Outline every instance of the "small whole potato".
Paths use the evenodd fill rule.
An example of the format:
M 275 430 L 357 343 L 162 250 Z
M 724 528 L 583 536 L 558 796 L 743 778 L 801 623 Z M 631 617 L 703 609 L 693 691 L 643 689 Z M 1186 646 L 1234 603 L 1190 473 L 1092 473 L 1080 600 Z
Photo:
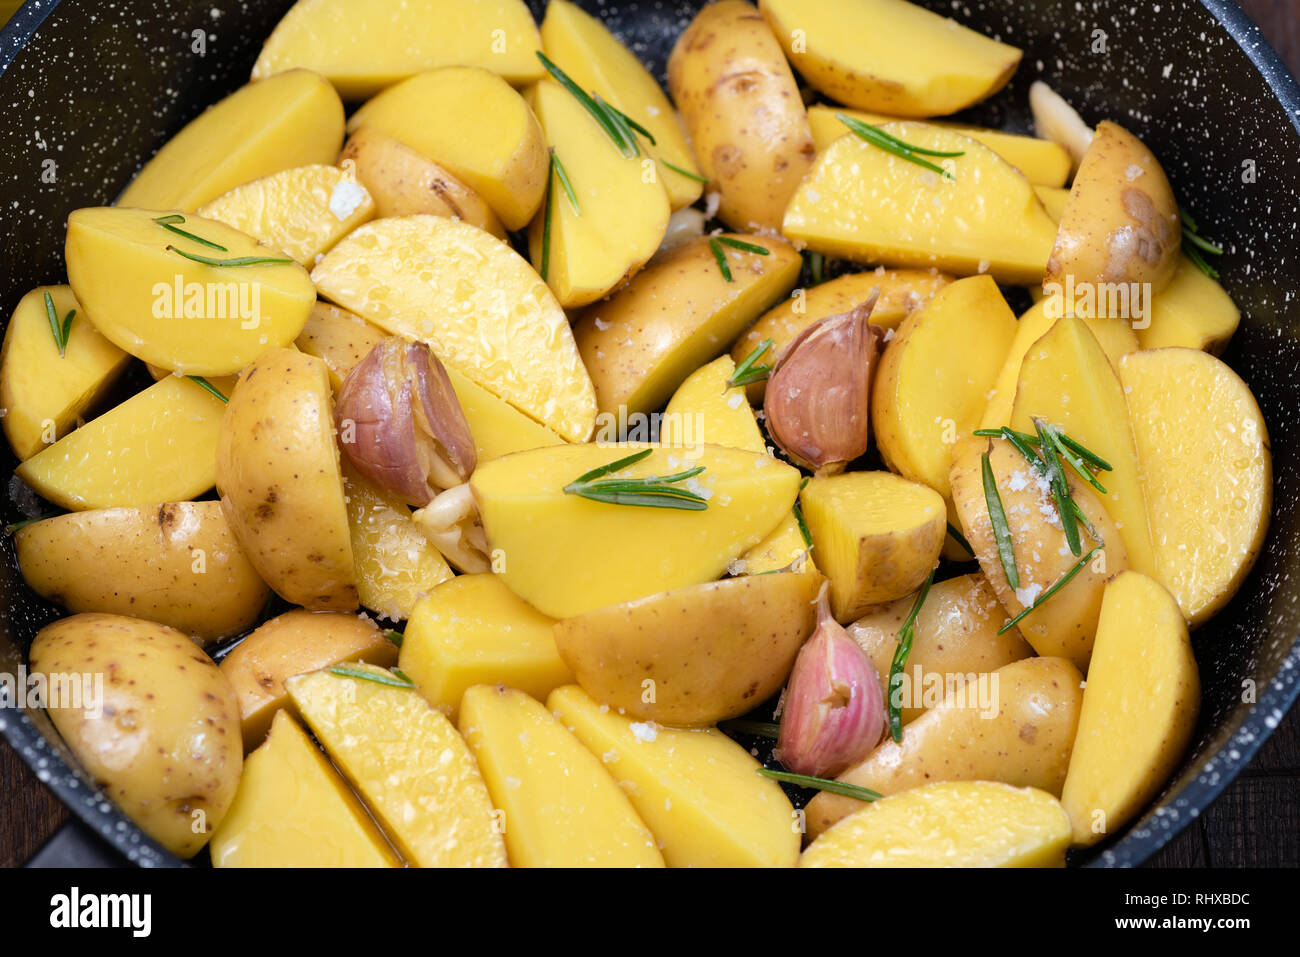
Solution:
M 177 856 L 189 859 L 204 846 L 234 799 L 242 769 L 239 708 L 233 687 L 209 657 L 182 633 L 159 624 L 117 615 L 80 614 L 55 622 L 38 632 L 30 652 L 30 673 L 44 676 L 49 693 L 46 710 L 57 730 L 95 783 L 144 831 Z M 56 691 L 71 682 L 83 689 L 80 702 Z

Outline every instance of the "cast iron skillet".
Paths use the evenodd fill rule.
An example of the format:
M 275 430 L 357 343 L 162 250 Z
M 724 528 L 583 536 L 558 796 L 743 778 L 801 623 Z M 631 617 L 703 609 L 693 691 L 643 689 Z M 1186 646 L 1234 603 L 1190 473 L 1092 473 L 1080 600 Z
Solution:
M 1275 512 L 1265 550 L 1244 589 L 1216 620 L 1193 636 L 1205 697 L 1194 745 L 1155 807 L 1124 833 L 1080 860 L 1117 867 L 1142 862 L 1208 806 L 1252 757 L 1300 691 L 1300 521 L 1296 513 L 1300 354 L 1300 282 L 1295 235 L 1300 204 L 1300 89 L 1257 30 L 1231 0 L 959 0 L 921 0 L 922 4 L 1026 49 L 1024 63 L 1011 88 L 971 113 L 973 119 L 1011 129 L 1027 129 L 1026 89 L 1043 75 L 1093 122 L 1109 117 L 1134 130 L 1154 149 L 1205 233 L 1224 244 L 1223 279 L 1245 316 L 1226 358 L 1254 390 L 1270 429 L 1275 463 Z M 74 208 L 110 202 L 151 152 L 198 112 L 245 81 L 260 44 L 292 0 L 121 0 L 110 6 L 91 0 L 31 0 L 0 34 L 0 265 L 0 313 L 8 317 L 21 295 L 37 284 L 63 282 L 62 248 L 65 217 Z M 87 826 L 137 865 L 179 864 L 99 794 L 67 752 L 44 714 L 26 714 L 0 707 L 0 732 Z M 671 45 L 702 0 L 581 0 L 661 73 Z M 4 541 L 0 575 L 0 672 L 15 673 L 35 632 L 60 613 L 27 590 L 18 575 L 11 543 Z M 3 505 L 7 522 L 40 513 L 44 507 L 12 477 Z M 5 444 L 0 468 L 10 474 L 14 463 Z M 539 18 L 543 0 L 529 0 Z

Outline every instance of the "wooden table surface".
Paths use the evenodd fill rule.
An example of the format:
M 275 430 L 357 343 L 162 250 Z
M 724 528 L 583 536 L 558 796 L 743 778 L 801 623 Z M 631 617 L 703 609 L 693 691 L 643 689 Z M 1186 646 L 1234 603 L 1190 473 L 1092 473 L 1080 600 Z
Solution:
M 1300 708 L 1295 708 L 1265 744 L 1254 762 L 1213 805 L 1151 861 L 1152 865 L 1181 867 L 1300 866 Z M 13 866 L 26 860 L 67 817 L 67 812 L 5 743 L 0 740 L 0 866 Z M 1240 0 L 1241 6 L 1258 22 L 1273 45 L 1282 53 L 1293 74 L 1300 76 L 1300 4 L 1292 0 Z

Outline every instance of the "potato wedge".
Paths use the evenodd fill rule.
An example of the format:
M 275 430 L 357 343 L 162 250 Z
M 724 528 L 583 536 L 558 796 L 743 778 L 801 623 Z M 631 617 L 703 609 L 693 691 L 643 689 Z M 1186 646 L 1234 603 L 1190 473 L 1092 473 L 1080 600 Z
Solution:
M 1182 236 L 1179 208 L 1163 168 L 1149 149 L 1135 136 L 1113 122 L 1104 121 L 1096 127 L 1096 133 L 1082 161 L 1060 221 L 1060 226 L 1044 279 L 1044 288 L 1053 287 L 1068 295 L 1069 286 L 1086 289 L 1088 284 L 1147 284 L 1156 295 L 1170 283 L 1180 258 Z M 1098 312 L 1111 318 L 1129 318 Z M 1098 303 L 1104 310 L 1104 300 L 1098 296 Z
M 797 653 L 816 625 L 815 605 L 822 578 L 815 574 L 782 573 L 746 576 L 680 588 L 625 603 L 603 607 L 556 623 L 555 645 L 585 691 L 597 701 L 638 719 L 676 726 L 710 725 L 748 712 L 776 692 L 788 677 Z
M 1022 52 L 905 0 L 850 0 L 810 5 L 802 0 L 760 0 L 759 6 L 794 67 L 818 92 L 850 106 L 910 117 L 940 116 L 955 113 L 991 96 L 1007 84 L 1020 63 Z
M 505 230 L 497 216 L 476 192 L 434 161 L 396 139 L 372 127 L 364 127 L 348 137 L 339 159 L 341 164 L 350 161 L 355 164 L 356 177 L 374 199 L 377 218 L 425 214 L 456 218 L 482 229 L 503 240 L 507 239 Z
M 1100 499 L 1120 532 L 1131 567 L 1146 574 L 1154 574 L 1155 562 L 1137 453 L 1130 424 L 1129 401 L 1106 354 L 1083 320 L 1068 316 L 1060 319 L 1027 352 L 1021 366 L 1011 421 L 1013 427 L 1033 434 L 1035 417 L 1060 427 L 1071 437 L 1113 466 L 1098 479 L 1107 491 Z
M 795 515 L 791 512 L 773 532 L 743 555 L 730 569 L 733 574 L 758 575 L 786 569 L 797 572 L 817 572 L 812 556 L 812 544 L 806 539 Z
M 998 632 L 1007 616 L 982 574 L 969 574 L 933 584 L 915 622 L 913 642 L 904 673 L 905 680 L 901 718 L 905 725 L 941 702 L 955 682 L 978 681 L 981 676 L 1013 662 L 1030 657 L 1035 653 L 1014 627 L 999 636 Z M 900 632 L 917 597 L 911 594 L 871 612 L 848 626 L 848 633 L 871 659 L 888 701 L 888 679 Z
M 47 519 L 18 529 L 14 538 L 20 569 L 29 588 L 73 612 L 98 612 L 133 616 L 159 622 L 207 643 L 243 631 L 257 620 L 270 592 L 237 544 L 217 501 L 204 501 L 82 511 Z
M 963 155 L 950 159 L 951 180 L 852 136 L 840 137 L 822 153 L 791 199 L 783 221 L 783 234 L 815 251 L 855 261 L 896 267 L 935 268 L 967 276 L 989 273 L 1001 283 L 1033 285 L 1042 281 L 1057 229 L 1025 175 L 984 145 L 957 132 L 917 122 L 886 123 L 881 129 L 916 146 Z
M 409 864 L 420 867 L 508 867 L 500 824 L 473 756 L 453 725 L 414 691 L 385 669 L 359 664 L 348 669 L 371 677 L 354 677 L 323 670 L 290 678 L 285 685 L 309 728 L 366 803 Z
M 474 685 L 502 683 L 542 700 L 554 688 L 573 682 L 573 675 L 557 651 L 553 631 L 554 621 L 518 598 L 496 575 L 488 574 L 460 575 L 442 584 L 417 605 L 405 629 L 399 663 L 403 672 L 409 675 L 427 701 L 456 721 L 464 691 Z
M 984 781 L 953 781 L 923 785 L 870 804 L 834 825 L 801 854 L 799 867 L 1063 867 L 1069 840 L 1069 820 L 1057 799 L 1041 790 Z
M 988 394 L 1017 333 L 1016 320 L 994 281 L 986 275 L 956 281 L 938 291 L 930 303 L 907 318 L 886 347 L 875 375 L 871 404 L 872 426 L 878 447 L 888 467 L 909 479 L 928 485 L 947 499 L 952 495 L 948 478 L 955 440 L 976 428 L 987 404 Z
M 724 355 L 693 372 L 675 392 L 666 407 L 660 426 L 660 442 L 662 446 L 693 448 L 705 442 L 767 455 L 768 445 L 746 398 L 744 387 L 728 385 L 736 370 L 736 365 L 730 357 Z
M 1006 440 L 967 437 L 955 447 L 951 479 L 956 512 L 987 580 L 1010 617 L 1021 612 L 1067 574 L 1079 560 L 1068 547 L 1048 484 Z M 1038 654 L 1068 658 L 1081 670 L 1086 670 L 1093 643 L 1105 580 L 1130 567 L 1122 536 L 1094 491 L 1069 471 L 1067 481 L 1071 496 L 1101 537 L 1104 547 L 1041 607 L 1025 616 L 1018 624 L 1020 632 Z M 987 452 L 999 499 L 1007 517 L 1019 585 L 1011 587 L 1001 561 L 990 520 L 982 473 L 982 456 Z M 1080 551 L 1086 554 L 1096 543 L 1086 532 L 1080 531 Z
M 1071 819 L 1074 844 L 1091 845 L 1122 829 L 1165 786 L 1192 737 L 1200 703 L 1199 676 L 1185 621 L 1177 603 L 1157 581 L 1131 570 L 1118 576 L 1106 586 L 1094 651 L 1080 713 L 1079 727 L 1062 793 L 1062 802 Z
M 668 61 L 668 88 L 679 108 L 702 171 L 721 195 L 718 216 L 734 230 L 777 233 L 789 198 L 811 165 L 816 153 L 801 95 L 780 45 L 755 7 L 743 0 L 718 0 L 701 10 L 677 40 Z
M 801 507 L 813 541 L 814 559 L 830 581 L 832 609 L 837 620 L 845 624 L 861 616 L 871 606 L 893 601 L 916 590 L 936 565 L 946 533 L 946 511 L 942 497 L 931 489 L 887 472 L 854 472 L 811 479 L 800 494 Z
M 1001 130 L 932 120 L 932 125 L 948 129 L 981 142 L 1023 173 L 1033 186 L 1060 190 L 1068 182 L 1072 162 L 1069 153 L 1060 145 L 1047 139 L 1005 132 Z M 835 114 L 842 113 L 872 125 L 900 121 L 902 117 L 824 105 L 813 105 L 807 110 L 813 137 L 819 153 L 836 140 L 850 131 Z
M 414 4 L 401 0 L 298 0 L 287 12 L 266 41 L 253 68 L 252 79 L 258 82 L 295 68 L 306 68 L 324 75 L 346 100 L 361 100 L 415 74 L 443 66 L 463 64 L 491 70 L 513 83 L 524 84 L 543 75 L 534 52 L 540 49 L 537 28 L 523 0 L 427 0 Z
M 332 402 L 325 365 L 321 360 L 287 348 L 267 352 L 245 370 L 222 420 L 217 450 L 216 483 L 228 521 L 242 547 L 265 581 L 286 600 L 313 610 L 353 610 L 358 604 L 356 577 L 338 449 L 335 443 Z
M 219 666 L 234 688 L 238 699 L 244 748 L 247 753 L 263 743 L 276 713 L 292 706 L 283 682 L 289 677 L 350 662 L 362 661 L 387 668 L 397 662 L 398 647 L 366 617 L 336 612 L 312 612 L 296 608 L 263 623 L 223 658 Z
M 70 432 L 82 415 L 97 406 L 128 365 L 130 356 L 104 338 L 87 319 L 69 286 L 44 286 L 31 291 L 20 300 L 6 328 L 0 356 L 0 405 L 5 411 L 0 421 L 17 458 L 22 462 Z M 59 323 L 63 324 L 70 313 L 74 313 L 63 356 L 51 332 L 45 298 L 49 294 Z
M 15 474 L 45 499 L 69 510 L 135 506 L 189 500 L 209 490 L 215 482 L 217 445 L 225 404 L 191 380 L 169 375 L 29 458 L 15 469 Z
M 459 726 L 482 772 L 495 806 L 506 815 L 505 841 L 512 867 L 664 867 L 654 836 L 638 816 L 628 797 L 596 757 L 537 700 L 522 692 L 498 685 L 476 685 L 465 692 Z
M 1240 310 L 1220 284 L 1183 256 L 1179 261 L 1169 285 L 1153 299 L 1148 327 L 1138 329 L 1136 335 L 1142 349 L 1181 347 L 1204 350 L 1216 356 L 1222 353 L 1238 327 L 1241 315 Z
M 446 169 L 481 196 L 510 231 L 524 227 L 537 211 L 544 197 L 550 162 L 541 128 L 525 100 L 500 77 L 478 67 L 450 66 L 415 75 L 390 87 L 366 103 L 348 119 L 347 130 L 350 135 L 364 128 L 374 128 L 413 148 Z
M 676 210 L 693 204 L 701 195 L 703 183 L 676 170 L 699 175 L 696 162 L 678 114 L 654 78 L 634 53 L 622 44 L 599 19 L 568 0 L 550 0 L 540 30 L 544 52 L 582 89 L 594 93 L 641 124 L 654 137 L 654 144 L 642 137 L 638 146 L 657 161 L 657 176 L 664 184 L 672 209 Z
M 800 839 L 796 813 L 778 784 L 757 774 L 760 764 L 743 748 L 715 729 L 669 729 L 647 722 L 636 722 L 598 704 L 577 686 L 568 686 L 554 690 L 545 703 L 565 727 L 574 733 L 616 779 L 656 839 L 669 867 L 792 867 L 797 861 Z
M 313 305 L 307 321 L 295 342 L 295 347 L 306 354 L 318 357 L 325 363 L 332 389 L 337 392 L 350 371 L 377 345 L 387 337 L 384 331 L 352 313 L 328 303 L 319 301 Z
M 121 348 L 148 363 L 182 375 L 221 376 L 236 373 L 268 349 L 290 344 L 302 329 L 316 296 L 307 272 L 293 261 L 241 266 L 236 271 L 189 260 L 181 252 L 219 260 L 247 257 L 283 259 L 285 255 L 222 223 L 189 215 L 179 228 L 225 247 L 221 252 L 172 233 L 156 220 L 171 214 L 150 210 L 103 207 L 78 209 L 69 215 L 65 252 L 70 284 L 100 333 Z
M 396 867 L 398 860 L 356 797 L 321 752 L 287 713 L 277 711 L 268 740 L 245 759 L 243 775 L 232 805 L 210 840 L 211 861 L 215 868 L 292 867 Z
M 598 123 L 574 96 L 554 81 L 543 80 L 531 88 L 528 99 L 552 151 L 574 191 L 577 206 L 569 200 L 562 180 L 549 188 L 549 248 L 547 234 L 548 206 L 545 200 L 529 229 L 530 259 L 565 309 L 574 309 L 596 301 L 628 280 L 654 255 L 664 237 L 670 213 L 667 193 L 657 175 L 646 176 L 641 156 L 625 156 Z
M 88 775 L 146 833 L 180 858 L 190 858 L 204 846 L 234 800 L 242 767 L 237 703 L 230 684 L 207 655 L 182 633 L 157 623 L 117 615 L 83 614 L 63 619 L 41 629 L 32 643 L 29 662 L 30 673 L 43 675 L 50 694 L 45 711 Z
M 1120 362 L 1120 380 L 1127 398 L 1150 520 L 1156 577 L 1174 596 L 1193 628 L 1205 621 L 1229 601 L 1246 578 L 1264 543 L 1272 510 L 1273 480 L 1268 430 L 1248 386 L 1223 362 L 1199 350 L 1169 348 L 1131 353 Z
M 688 485 L 707 499 L 704 511 L 630 507 L 565 493 L 564 488 L 589 471 L 611 464 L 641 450 L 642 446 L 565 445 L 517 453 L 479 466 L 470 482 L 499 574 L 517 595 L 547 615 L 562 619 L 604 606 L 718 578 L 729 563 L 767 536 L 788 515 L 798 493 L 798 471 L 770 457 L 716 446 L 702 446 L 697 456 L 670 449 L 654 449 L 649 456 L 616 473 L 620 477 L 661 476 L 702 465 L 705 470 Z
M 435 216 L 423 215 L 382 220 L 363 226 L 339 243 L 314 269 L 311 277 L 322 295 L 392 333 L 427 342 L 443 362 L 569 441 L 586 441 L 595 425 L 596 403 L 592 383 L 576 347 L 565 314 L 538 275 L 508 245 L 467 224 Z
M 281 250 L 301 265 L 311 269 L 319 256 L 335 245 L 339 239 L 376 215 L 376 204 L 365 187 L 359 184 L 354 171 L 323 165 L 314 165 L 283 170 L 238 186 L 199 207 L 197 215 L 229 225 L 272 248 Z
M 237 186 L 284 169 L 317 163 L 333 163 L 342 142 L 344 115 L 340 98 L 326 78 L 308 70 L 290 70 L 265 82 L 250 83 L 203 112 L 169 140 L 136 175 L 115 202 L 117 206 L 190 211 Z
M 738 334 L 774 302 L 784 297 L 797 281 L 803 260 L 786 242 L 765 237 L 744 235 L 730 237 L 769 250 L 766 256 L 720 245 L 733 279 L 729 283 L 720 270 L 707 237 L 691 240 L 665 251 L 609 300 L 588 306 L 574 322 L 574 337 L 594 384 L 600 411 L 611 415 L 647 413 L 662 407 L 679 385 L 700 366 L 725 351 Z
M 899 744 L 888 738 L 860 763 L 837 778 L 887 796 L 936 781 L 998 781 L 1018 787 L 1034 787 L 1058 796 L 1064 781 L 1079 717 L 1082 695 L 1082 675 L 1069 661 L 1052 656 L 1016 661 L 994 671 L 982 688 L 965 684 L 904 728 Z M 808 833 L 816 837 L 863 805 L 856 799 L 821 791 L 806 807 Z

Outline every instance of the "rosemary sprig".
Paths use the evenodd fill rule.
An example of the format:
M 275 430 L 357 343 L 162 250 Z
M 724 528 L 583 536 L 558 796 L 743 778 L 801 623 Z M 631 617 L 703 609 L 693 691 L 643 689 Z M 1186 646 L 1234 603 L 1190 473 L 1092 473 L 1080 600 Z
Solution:
M 415 687 L 414 683 L 407 677 L 395 671 L 391 672 L 371 671 L 367 669 L 348 665 L 337 665 L 329 668 L 329 673 L 334 675 L 370 681 L 382 685 L 410 689 Z
M 1224 255 L 1222 247 L 1199 235 L 1199 229 L 1196 222 L 1185 208 L 1180 205 L 1179 210 L 1183 225 L 1183 238 L 1186 244 L 1184 250 L 1190 260 L 1208 277 L 1216 280 L 1220 278 L 1220 274 L 1205 258 L 1203 253 L 1216 256 Z
M 564 487 L 563 492 L 603 503 L 633 506 L 701 510 L 707 509 L 707 500 L 697 493 L 685 488 L 676 487 L 677 483 L 686 481 L 704 472 L 706 467 L 700 466 L 666 476 L 648 476 L 641 478 L 603 478 L 607 475 L 641 461 L 654 450 L 647 449 L 590 471 Z
M 226 247 L 211 241 L 180 228 L 174 224 L 187 222 L 182 214 L 170 214 L 160 217 L 154 218 L 153 222 L 173 233 L 210 248 L 223 252 L 228 251 Z
M 727 731 L 733 731 L 737 733 L 775 739 L 779 737 L 779 724 L 772 722 L 765 722 L 742 719 L 731 719 L 719 723 L 719 727 Z
M 384 629 L 383 632 L 390 642 L 401 649 L 404 639 L 403 633 L 394 629 Z
M 640 124 L 627 114 L 610 104 L 606 103 L 605 107 L 617 114 L 625 124 L 638 134 L 645 138 L 652 146 L 657 146 L 657 141 L 653 134 L 645 127 Z
M 575 214 L 580 216 L 581 212 L 575 191 L 565 169 L 554 148 L 552 146 L 550 153 L 552 169 L 563 187 L 569 202 Z
M 1063 434 L 1060 428 L 1046 423 L 1042 430 L 1050 439 L 1058 456 L 1064 461 L 1068 463 L 1077 474 L 1102 494 L 1107 494 L 1106 488 L 1102 486 L 1080 457 L 1063 441 Z
M 695 181 L 706 184 L 711 181 L 709 177 L 694 173 L 663 159 L 659 159 L 660 164 L 677 174 Z
M 937 173 L 945 179 L 955 180 L 955 176 L 949 171 L 923 158 L 929 156 L 950 158 L 964 155 L 964 151 L 952 152 L 935 151 L 910 144 L 884 131 L 876 126 L 865 123 L 844 113 L 836 113 L 836 117 L 851 131 L 864 141 L 916 165 Z
M 967 553 L 973 556 L 975 554 L 972 547 L 967 539 L 959 529 L 950 522 L 947 522 L 947 529 L 948 535 L 954 539 Z
M 1095 546 L 1078 560 L 1066 573 L 1045 591 L 1028 607 L 1003 624 L 998 631 L 999 635 L 1004 633 L 1040 607 L 1058 591 L 1072 580 L 1103 546 L 1099 544 Z
M 1045 431 L 1043 420 L 1032 418 L 1039 437 L 1039 448 L 1038 457 L 1042 462 L 1067 544 L 1072 554 L 1079 556 L 1081 551 L 1077 520 L 1063 466 L 1057 452 L 1056 445 Z
M 720 243 L 735 249 L 759 255 L 765 256 L 770 255 L 770 250 L 758 245 L 723 235 L 715 238 Z
M 757 773 L 767 778 L 808 788 L 820 790 L 868 802 L 880 799 L 882 795 L 870 789 L 829 779 L 764 768 L 758 768 Z
M 217 389 L 204 377 L 190 375 L 186 377 L 217 398 L 223 403 L 228 403 L 228 398 Z
M 166 249 L 194 262 L 216 267 L 239 267 L 269 264 L 286 264 L 294 262 L 289 258 L 261 257 L 253 256 L 224 259 L 218 259 L 186 252 L 169 244 Z
M 888 690 L 887 711 L 891 737 L 896 743 L 901 741 L 902 734 L 901 715 L 901 687 L 903 672 L 912 648 L 916 622 L 934 579 L 934 570 L 932 569 L 921 588 L 907 618 L 898 632 L 896 649 L 891 664 L 887 685 Z
M 721 245 L 717 238 L 709 238 L 709 245 L 714 257 L 725 280 L 729 283 L 733 281 L 733 277 Z
M 613 127 L 617 129 L 622 141 L 626 143 L 631 152 L 629 158 L 641 157 L 641 150 L 635 134 L 622 113 L 603 100 L 599 95 L 592 93 L 592 100 Z M 629 155 L 625 152 L 625 156 Z
M 66 317 L 60 323 L 51 294 L 47 290 L 44 294 L 44 301 L 47 317 L 60 358 L 65 357 L 71 329 L 76 310 L 70 310 Z
M 601 108 L 592 96 L 580 88 L 565 72 L 541 51 L 537 51 L 537 56 L 550 75 L 578 101 L 597 122 L 624 156 L 630 158 L 639 154 L 634 142 L 628 142 L 620 125 L 612 117 L 611 113 Z
M 767 379 L 771 372 L 771 366 L 766 364 L 758 364 L 757 360 L 775 345 L 775 340 L 771 338 L 766 338 L 759 343 L 742 361 L 735 369 L 732 375 L 727 382 L 728 388 L 742 386 Z
M 982 454 L 982 479 L 985 498 L 1002 566 L 1010 587 L 1014 589 L 1019 587 L 1019 577 L 1008 523 L 992 470 L 989 452 Z
M 1112 471 L 1113 467 L 1106 461 L 1053 425 L 1056 432 L 1056 436 L 1065 447 L 1076 454 L 1091 466 L 1102 471 Z M 996 429 L 978 429 L 972 434 L 981 437 L 1006 438 L 1014 444 L 1017 440 L 1024 445 L 1036 447 L 1039 441 L 1037 436 L 1004 427 Z

